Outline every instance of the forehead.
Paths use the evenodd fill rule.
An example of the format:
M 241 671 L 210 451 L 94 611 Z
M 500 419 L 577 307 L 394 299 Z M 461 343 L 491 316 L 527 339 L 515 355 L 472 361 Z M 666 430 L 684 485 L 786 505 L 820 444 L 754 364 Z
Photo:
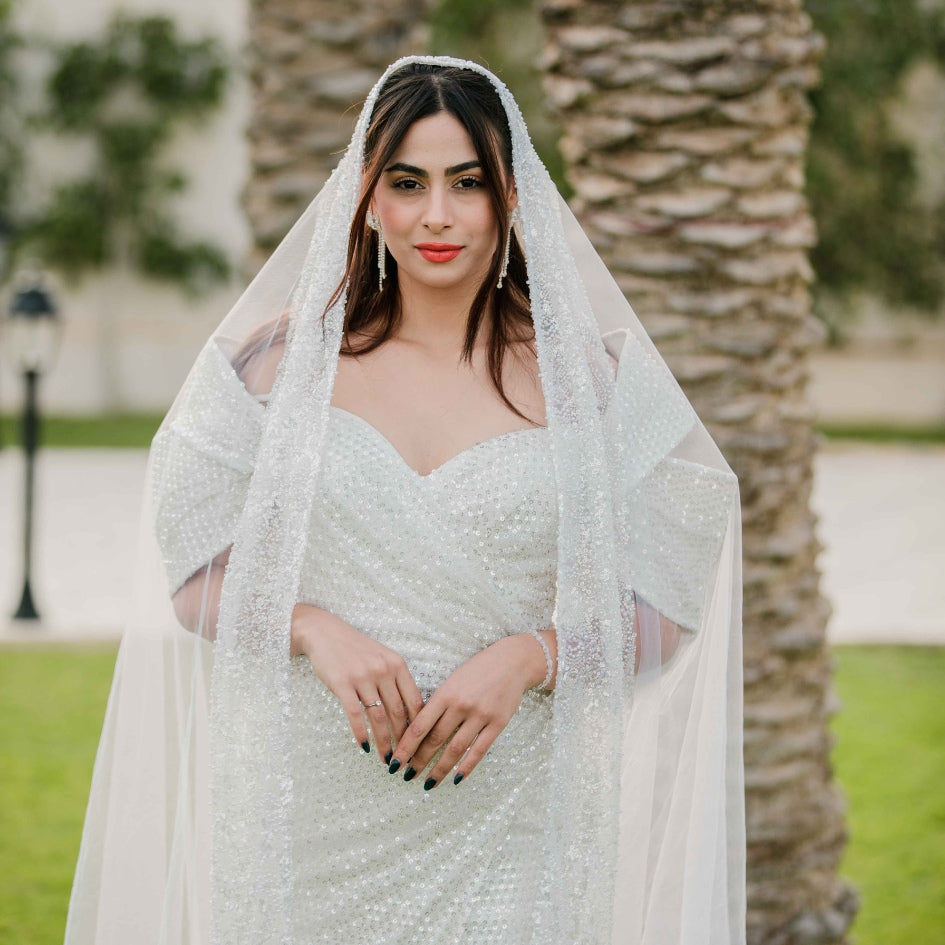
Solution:
M 444 168 L 477 159 L 477 155 L 473 142 L 462 124 L 452 115 L 447 112 L 439 112 L 418 120 L 411 125 L 393 156 L 393 161 L 400 161 L 428 169 Z

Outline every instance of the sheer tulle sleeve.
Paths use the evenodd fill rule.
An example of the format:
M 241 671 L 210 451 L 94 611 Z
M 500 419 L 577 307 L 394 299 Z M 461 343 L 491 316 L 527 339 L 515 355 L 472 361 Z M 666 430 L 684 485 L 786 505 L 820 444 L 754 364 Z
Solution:
M 218 345 L 212 340 L 200 355 L 173 417 L 158 431 L 153 443 L 153 473 L 152 494 L 155 527 L 171 594 L 177 591 L 191 576 L 232 543 L 237 520 L 244 506 L 263 427 L 265 407 L 249 392 Z

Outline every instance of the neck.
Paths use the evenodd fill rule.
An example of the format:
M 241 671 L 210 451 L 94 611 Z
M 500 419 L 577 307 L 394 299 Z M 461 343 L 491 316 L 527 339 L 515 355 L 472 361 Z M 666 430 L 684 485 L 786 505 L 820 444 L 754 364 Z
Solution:
M 412 280 L 404 279 L 400 285 L 402 319 L 395 336 L 403 341 L 421 346 L 430 350 L 445 353 L 459 352 L 464 344 L 468 318 L 478 285 L 464 284 L 443 289 L 419 284 Z M 484 321 L 479 327 L 474 347 L 479 347 L 488 340 L 489 326 Z

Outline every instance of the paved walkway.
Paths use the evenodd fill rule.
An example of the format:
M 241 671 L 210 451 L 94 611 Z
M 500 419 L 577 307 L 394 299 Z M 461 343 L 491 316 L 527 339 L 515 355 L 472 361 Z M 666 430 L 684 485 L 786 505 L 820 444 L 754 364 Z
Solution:
M 813 503 L 820 519 L 820 536 L 825 548 L 820 560 L 824 588 L 835 609 L 829 632 L 832 642 L 900 642 L 945 644 L 945 448 L 842 446 L 823 450 L 816 463 Z M 126 598 L 133 576 L 145 458 L 141 451 L 47 450 L 38 464 L 34 586 L 36 603 L 44 618 L 39 625 L 14 624 L 6 618 L 17 608 L 21 577 L 21 457 L 16 450 L 4 449 L 0 459 L 0 641 L 111 640 L 120 635 Z

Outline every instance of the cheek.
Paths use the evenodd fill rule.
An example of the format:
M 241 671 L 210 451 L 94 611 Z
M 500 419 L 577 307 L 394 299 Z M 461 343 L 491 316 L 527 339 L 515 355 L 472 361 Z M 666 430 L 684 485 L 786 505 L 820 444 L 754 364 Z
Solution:
M 375 207 L 385 232 L 393 236 L 406 225 L 406 215 L 403 206 L 398 204 L 399 201 L 375 197 Z
M 488 247 L 491 251 L 494 247 L 497 237 L 497 229 L 494 215 L 491 204 L 487 203 L 480 207 L 475 216 L 475 228 L 481 234 L 484 247 Z

